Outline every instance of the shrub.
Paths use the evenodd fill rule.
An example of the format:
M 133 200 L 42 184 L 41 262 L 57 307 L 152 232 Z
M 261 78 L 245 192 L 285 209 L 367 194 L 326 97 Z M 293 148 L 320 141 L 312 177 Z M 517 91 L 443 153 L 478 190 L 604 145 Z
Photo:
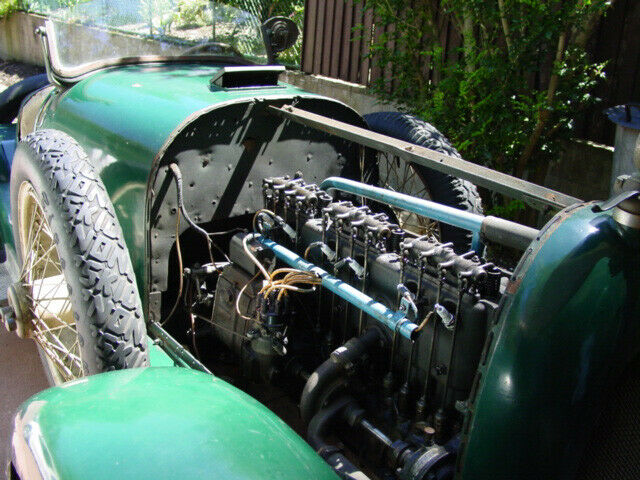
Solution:
M 365 7 L 371 9 L 382 24 L 395 24 L 395 30 L 374 40 L 370 55 L 379 66 L 393 65 L 393 88 L 382 78 L 372 85 L 373 91 L 383 99 L 405 105 L 407 110 L 431 122 L 444 132 L 467 159 L 540 183 L 544 180 L 547 163 L 557 155 L 561 140 L 571 135 L 573 121 L 583 108 L 597 100 L 590 93 L 598 80 L 604 77 L 604 63 L 594 64 L 586 57 L 585 46 L 590 33 L 612 2 L 607 0 L 441 0 L 439 13 L 432 0 L 418 0 L 409 13 L 403 0 L 365 0 Z M 459 60 L 454 62 L 445 58 L 441 39 L 446 38 L 439 21 L 443 12 L 451 18 L 454 26 L 462 36 L 462 45 L 458 51 Z M 440 72 L 438 81 L 425 77 L 425 64 Z

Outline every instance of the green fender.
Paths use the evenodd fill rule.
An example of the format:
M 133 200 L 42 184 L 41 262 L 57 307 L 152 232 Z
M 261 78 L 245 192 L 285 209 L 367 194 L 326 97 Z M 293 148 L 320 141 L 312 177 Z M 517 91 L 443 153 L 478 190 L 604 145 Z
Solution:
M 177 479 L 181 480 L 215 478 L 231 480 L 290 479 L 337 480 L 336 476 L 328 465 L 291 429 L 260 403 L 218 378 L 188 369 L 167 367 L 118 371 L 92 376 L 41 392 L 24 403 L 16 414 L 12 443 L 12 457 L 18 474 L 24 479 L 38 478 L 67 480 L 82 479 Z
M 599 212 L 594 203 L 569 207 L 559 214 L 547 225 L 522 258 L 508 286 L 497 323 L 490 334 L 488 347 L 480 366 L 475 397 L 473 392 L 463 438 L 463 452 L 459 466 L 462 479 L 561 479 L 572 478 L 582 454 L 582 449 L 597 418 L 600 402 L 605 401 L 607 388 L 638 353 L 640 342 L 640 232 L 623 229 L 613 219 L 610 212 Z

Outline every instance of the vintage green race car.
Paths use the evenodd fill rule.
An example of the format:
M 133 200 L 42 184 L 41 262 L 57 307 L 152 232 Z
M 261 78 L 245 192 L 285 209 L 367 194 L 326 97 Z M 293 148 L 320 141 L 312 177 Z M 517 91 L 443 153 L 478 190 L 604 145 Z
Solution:
M 173 478 L 276 479 L 637 479 L 640 450 L 640 182 L 638 174 L 619 179 L 617 196 L 605 202 L 585 202 L 464 161 L 435 128 L 400 112 L 360 115 L 345 104 L 282 83 L 276 56 L 296 40 L 295 26 L 285 17 L 262 22 L 222 2 L 204 2 L 196 23 L 176 25 L 170 12 L 153 11 L 149 21 L 131 9 L 96 19 L 87 3 L 71 10 L 57 10 L 40 30 L 48 74 L 24 80 L 0 95 L 0 245 L 12 281 L 0 314 L 7 329 L 35 340 L 53 387 L 27 400 L 15 415 L 7 477 L 23 479 Z M 544 211 L 560 210 L 541 230 L 482 214 L 475 184 L 522 200 Z M 521 257 L 515 269 L 494 257 L 498 244 Z

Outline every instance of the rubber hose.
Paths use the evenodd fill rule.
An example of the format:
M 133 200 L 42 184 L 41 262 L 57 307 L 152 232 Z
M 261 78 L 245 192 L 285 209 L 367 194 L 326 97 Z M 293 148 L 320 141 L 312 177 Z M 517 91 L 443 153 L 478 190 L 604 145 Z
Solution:
M 300 412 L 303 420 L 307 425 L 322 406 L 321 402 L 328 388 L 347 375 L 348 371 L 373 347 L 380 344 L 383 337 L 378 328 L 371 328 L 359 337 L 354 337 L 333 352 L 328 359 L 319 366 L 317 370 L 312 373 L 306 383 L 301 396 L 300 405 Z
M 354 400 L 349 397 L 342 397 L 325 408 L 320 410 L 310 421 L 307 433 L 307 438 L 308 442 L 325 460 L 336 472 L 340 477 L 346 480 L 370 480 L 363 472 L 347 459 L 339 448 L 328 443 L 324 438 L 331 428 L 341 415 L 342 411 L 348 406 L 353 404 Z

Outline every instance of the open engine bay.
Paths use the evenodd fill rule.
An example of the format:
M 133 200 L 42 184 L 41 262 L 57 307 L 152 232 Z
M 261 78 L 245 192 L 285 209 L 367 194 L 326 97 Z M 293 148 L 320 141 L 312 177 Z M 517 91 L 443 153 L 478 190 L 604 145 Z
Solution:
M 350 194 L 324 190 L 296 175 L 265 178 L 262 185 L 264 208 L 239 218 L 234 229 L 221 232 L 191 232 L 207 238 L 213 261 L 190 262 L 179 256 L 184 281 L 163 325 L 176 338 L 185 343 L 205 366 L 254 395 L 298 430 L 338 473 L 349 478 L 386 478 L 421 479 L 440 471 L 438 478 L 451 478 L 465 426 L 463 420 L 469 399 L 474 395 L 474 379 L 509 271 L 483 260 L 475 251 L 456 252 L 451 244 L 441 243 L 431 234 L 421 236 L 398 227 L 392 210 Z M 225 261 L 213 259 L 224 253 Z M 187 318 L 187 326 L 176 318 Z M 190 249 L 177 245 L 178 251 Z

